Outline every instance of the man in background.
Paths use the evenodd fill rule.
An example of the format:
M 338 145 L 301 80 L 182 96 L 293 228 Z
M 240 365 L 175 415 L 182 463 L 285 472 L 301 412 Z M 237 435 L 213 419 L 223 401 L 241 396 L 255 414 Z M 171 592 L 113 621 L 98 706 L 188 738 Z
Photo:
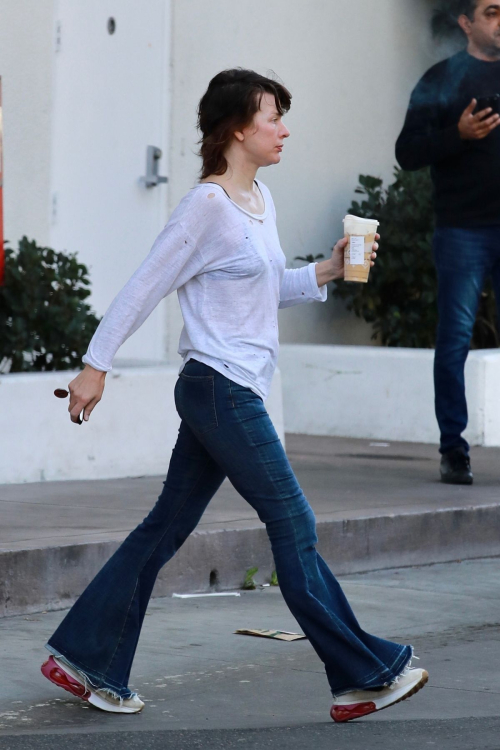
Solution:
M 500 300 L 500 129 L 500 95 L 500 51 L 500 0 L 451 0 L 434 18 L 457 23 L 467 39 L 467 49 L 431 67 L 420 80 L 412 94 L 404 126 L 396 145 L 396 158 L 404 170 L 416 170 L 430 165 L 433 182 L 436 225 L 433 248 L 438 278 L 438 326 L 434 366 L 435 408 L 440 431 L 441 477 L 443 482 L 454 484 L 473 484 L 468 445 L 462 435 L 468 420 L 464 373 L 479 302 L 486 276 L 492 277 L 498 307 Z

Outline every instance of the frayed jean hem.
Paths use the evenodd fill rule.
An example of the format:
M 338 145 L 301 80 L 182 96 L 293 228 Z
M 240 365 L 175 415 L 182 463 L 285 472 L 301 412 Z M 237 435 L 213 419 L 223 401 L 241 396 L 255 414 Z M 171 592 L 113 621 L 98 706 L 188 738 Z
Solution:
M 44 646 L 51 654 L 77 672 L 81 677 L 86 688 L 96 691 L 98 690 L 107 693 L 118 700 L 124 700 L 130 698 L 135 695 L 129 688 L 117 688 L 116 686 L 109 684 L 103 676 L 92 672 L 84 668 L 77 662 L 69 659 L 48 643 Z
M 382 670 L 370 679 L 369 683 L 362 686 L 352 686 L 344 689 L 332 691 L 332 695 L 334 699 L 338 698 L 350 692 L 357 692 L 361 690 L 372 690 L 377 688 L 390 687 L 398 683 L 399 679 L 411 668 L 412 659 L 419 658 L 414 656 L 414 647 L 410 645 L 405 647 L 402 655 L 406 660 L 400 666 L 401 656 L 396 660 L 393 672 L 393 676 L 388 679 L 385 676 L 388 670 Z M 410 658 L 404 657 L 404 653 L 408 647 L 410 650 Z

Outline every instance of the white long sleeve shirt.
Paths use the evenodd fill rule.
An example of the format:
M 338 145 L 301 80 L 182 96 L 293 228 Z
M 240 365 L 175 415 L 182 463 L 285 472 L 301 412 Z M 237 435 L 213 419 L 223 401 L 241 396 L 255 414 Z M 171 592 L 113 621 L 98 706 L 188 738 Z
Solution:
M 138 329 L 164 297 L 176 290 L 184 321 L 178 351 L 183 360 L 180 371 L 188 359 L 195 358 L 239 384 L 248 387 L 262 398 L 267 398 L 278 357 L 278 308 L 315 301 L 326 301 L 327 287 L 318 288 L 314 262 L 298 269 L 285 269 L 286 260 L 279 242 L 274 204 L 270 192 L 262 182 L 257 181 L 265 202 L 265 213 L 258 215 L 250 213 L 233 202 L 219 184 L 202 183 L 192 188 L 181 201 L 145 259 L 108 308 L 93 337 L 82 361 L 101 371 L 110 371 L 115 354 L 124 341 Z

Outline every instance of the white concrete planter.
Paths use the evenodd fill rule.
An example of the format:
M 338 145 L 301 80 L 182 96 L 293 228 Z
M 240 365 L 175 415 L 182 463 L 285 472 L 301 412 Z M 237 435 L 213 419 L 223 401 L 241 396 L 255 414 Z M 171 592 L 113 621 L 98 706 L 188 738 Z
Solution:
M 374 439 L 438 443 L 439 434 L 434 412 L 433 367 L 433 350 L 375 347 L 309 345 L 282 345 L 280 355 L 280 367 L 282 376 L 285 425 L 286 432 Z M 466 384 L 469 414 L 469 425 L 465 436 L 472 445 L 500 446 L 500 350 L 481 350 L 470 353 L 466 367 Z
M 68 400 L 57 400 L 53 394 L 54 388 L 65 388 L 76 374 L 70 371 L 33 374 L 11 374 L 0 376 L 0 484 L 53 480 L 114 478 L 144 475 L 165 475 L 180 421 L 174 406 L 173 392 L 178 370 L 177 366 L 159 365 L 140 367 L 117 367 L 108 375 L 104 397 L 87 423 L 78 426 L 71 423 L 67 411 Z M 266 405 L 280 437 L 284 442 L 284 433 L 280 375 L 277 371 L 271 393 Z

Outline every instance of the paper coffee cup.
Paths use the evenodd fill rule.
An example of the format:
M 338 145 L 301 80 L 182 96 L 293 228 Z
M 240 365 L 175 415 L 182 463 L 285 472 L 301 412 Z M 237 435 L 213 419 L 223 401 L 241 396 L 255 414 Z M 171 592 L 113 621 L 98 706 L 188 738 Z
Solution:
M 378 220 L 372 219 L 367 219 L 351 215 L 347 215 L 344 219 L 344 233 L 349 241 L 345 249 L 344 265 L 345 269 L 345 280 L 354 282 L 367 283 L 371 266 L 371 255 L 373 251 L 373 245 L 379 224 Z

